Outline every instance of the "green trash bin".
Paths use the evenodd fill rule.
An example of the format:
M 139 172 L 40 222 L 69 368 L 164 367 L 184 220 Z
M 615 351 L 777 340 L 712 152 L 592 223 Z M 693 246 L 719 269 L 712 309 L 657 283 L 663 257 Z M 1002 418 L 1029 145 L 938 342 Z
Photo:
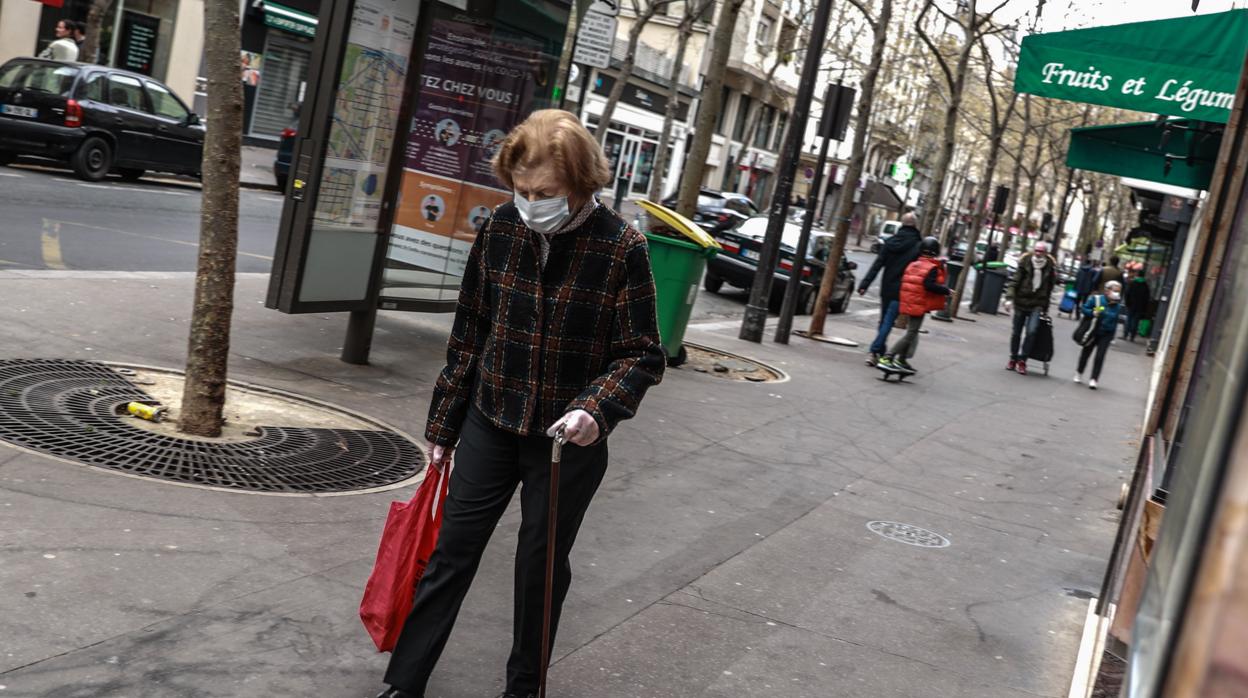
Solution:
M 652 268 L 656 286 L 658 323 L 662 342 L 667 355 L 669 364 L 674 366 L 682 364 L 686 355 L 683 340 L 696 298 L 700 282 L 708 259 L 718 253 L 718 249 L 705 247 L 686 240 L 651 233 L 647 233 Z
M 649 201 L 639 201 L 639 205 L 647 215 L 643 224 L 639 218 L 639 224 L 649 243 L 649 250 L 657 297 L 657 314 L 661 340 L 671 367 L 684 363 L 686 355 L 683 340 L 697 295 L 699 285 L 708 260 L 721 250 L 718 242 L 686 218 L 662 206 Z

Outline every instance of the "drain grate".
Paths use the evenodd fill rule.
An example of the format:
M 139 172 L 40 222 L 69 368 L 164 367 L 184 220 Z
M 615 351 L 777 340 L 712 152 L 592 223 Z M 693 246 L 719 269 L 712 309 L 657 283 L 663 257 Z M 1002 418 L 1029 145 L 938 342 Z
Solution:
M 872 521 L 867 523 L 867 528 L 874 533 L 890 540 L 918 547 L 933 548 L 943 548 L 948 547 L 952 544 L 947 538 L 929 530 L 909 524 L 886 521 Z
M 346 492 L 386 486 L 408 479 L 420 471 L 426 458 L 414 443 L 393 431 L 260 426 L 257 439 L 233 443 L 199 441 L 158 434 L 134 427 L 116 413 L 119 406 L 131 401 L 147 401 L 152 399 L 117 369 L 91 361 L 37 360 L 0 360 L 0 440 L 55 457 L 153 479 L 250 492 L 311 494 Z

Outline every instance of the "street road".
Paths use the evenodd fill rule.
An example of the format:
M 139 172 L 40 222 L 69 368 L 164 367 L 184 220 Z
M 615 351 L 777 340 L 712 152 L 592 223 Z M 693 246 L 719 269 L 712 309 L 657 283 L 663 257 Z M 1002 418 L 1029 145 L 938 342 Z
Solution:
M 0 269 L 37 269 L 131 271 L 195 271 L 201 195 L 197 186 L 144 180 L 133 184 L 112 178 L 95 184 L 78 180 L 68 171 L 20 166 L 0 168 Z M 283 202 L 277 193 L 245 189 L 241 191 L 238 272 L 269 272 Z

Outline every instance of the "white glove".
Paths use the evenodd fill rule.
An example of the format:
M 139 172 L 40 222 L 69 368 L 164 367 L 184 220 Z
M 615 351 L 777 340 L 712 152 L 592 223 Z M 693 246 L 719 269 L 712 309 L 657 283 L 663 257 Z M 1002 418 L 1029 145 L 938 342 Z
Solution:
M 435 470 L 440 472 L 451 463 L 454 451 L 454 447 L 447 447 L 431 443 L 429 444 L 430 458 L 429 465 Z
M 599 434 L 599 428 L 596 421 L 591 414 L 584 410 L 577 409 L 567 413 L 547 430 L 547 435 L 553 438 L 562 425 L 568 443 L 580 446 L 588 446 L 597 441 Z

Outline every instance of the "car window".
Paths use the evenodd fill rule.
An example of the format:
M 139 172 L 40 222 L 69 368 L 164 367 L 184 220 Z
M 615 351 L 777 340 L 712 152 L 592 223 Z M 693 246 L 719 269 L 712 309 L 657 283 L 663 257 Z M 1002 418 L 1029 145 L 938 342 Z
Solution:
M 79 87 L 79 99 L 91 100 L 99 102 L 106 102 L 107 74 L 98 72 L 89 75 L 84 83 Z
M 189 112 L 165 87 L 147 81 L 146 86 L 148 96 L 151 101 L 153 112 L 158 115 L 181 121 L 187 117 Z
M 68 96 L 80 69 L 72 66 L 38 63 L 18 63 L 9 63 L 0 74 L 0 87 L 37 91 Z
M 147 111 L 143 97 L 143 89 L 141 84 L 137 79 L 120 75 L 110 75 L 108 79 L 109 84 L 108 95 L 108 101 L 112 105 L 137 111 Z
M 729 198 L 731 199 L 726 199 L 723 205 L 727 209 L 741 213 L 744 215 L 751 215 L 756 212 L 750 204 L 745 199 Z

